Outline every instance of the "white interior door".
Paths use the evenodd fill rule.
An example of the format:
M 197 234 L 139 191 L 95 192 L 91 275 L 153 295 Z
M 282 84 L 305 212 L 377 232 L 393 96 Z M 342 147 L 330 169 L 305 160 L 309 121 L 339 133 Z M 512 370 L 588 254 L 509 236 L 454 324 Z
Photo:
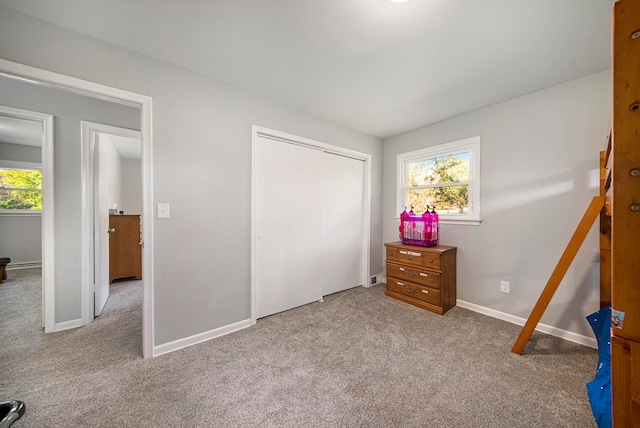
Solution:
M 94 316 L 99 316 L 103 309 L 109 296 L 109 237 L 108 233 L 109 225 L 109 182 L 107 174 L 107 168 L 104 164 L 107 160 L 107 156 L 100 156 L 99 134 L 94 133 L 94 151 L 95 161 L 94 165 L 95 201 L 94 239 L 95 251 L 94 284 Z
M 363 257 L 363 209 L 364 187 L 364 161 L 328 153 L 324 153 L 323 160 L 323 196 L 322 200 L 323 228 L 323 296 L 365 284 L 363 282 L 365 268 Z
M 257 177 L 255 201 L 256 227 L 255 272 L 256 276 L 255 289 L 256 319 L 322 299 L 322 265 L 321 261 L 323 240 L 322 229 L 322 172 L 323 152 L 262 137 L 258 137 L 254 158 Z

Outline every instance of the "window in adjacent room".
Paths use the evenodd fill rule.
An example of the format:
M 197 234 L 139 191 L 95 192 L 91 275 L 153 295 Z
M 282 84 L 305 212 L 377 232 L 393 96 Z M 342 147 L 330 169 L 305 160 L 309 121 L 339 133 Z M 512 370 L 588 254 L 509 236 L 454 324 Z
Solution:
M 0 212 L 9 213 L 32 213 L 41 212 L 42 208 L 42 174 L 41 165 L 24 162 L 12 162 L 2 161 L 0 164 Z
M 416 214 L 423 213 L 428 207 L 434 207 L 442 223 L 480 224 L 480 136 L 397 155 L 398 182 L 397 201 L 397 217 L 407 206 L 407 210 L 412 209 Z

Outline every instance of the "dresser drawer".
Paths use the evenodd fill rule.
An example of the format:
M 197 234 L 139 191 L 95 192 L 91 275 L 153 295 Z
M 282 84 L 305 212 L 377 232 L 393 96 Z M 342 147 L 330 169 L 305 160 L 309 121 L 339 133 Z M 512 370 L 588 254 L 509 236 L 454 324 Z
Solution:
M 392 261 L 399 261 L 399 249 L 392 247 L 386 247 L 386 259 Z
M 420 268 L 407 265 L 399 265 L 392 263 L 387 263 L 387 276 L 396 278 L 402 280 L 410 281 L 418 284 L 437 289 L 440 289 L 440 273 L 435 272 Z
M 417 266 L 423 266 L 424 253 L 420 251 L 416 251 L 408 249 L 399 249 L 397 259 L 399 263 L 405 264 L 409 264 Z
M 435 305 L 440 306 L 441 302 L 440 297 L 440 290 L 432 289 L 413 283 L 406 281 L 400 281 L 392 278 L 387 280 L 387 289 L 394 292 L 426 302 Z
M 438 269 L 438 271 L 441 267 L 441 255 L 436 253 L 425 252 L 424 254 L 423 252 L 423 264 L 422 266 L 429 268 Z
M 411 249 L 405 248 L 399 248 L 387 247 L 387 260 L 394 261 L 403 264 L 408 264 L 416 266 L 422 266 L 438 270 L 440 269 L 440 254 L 412 248 Z

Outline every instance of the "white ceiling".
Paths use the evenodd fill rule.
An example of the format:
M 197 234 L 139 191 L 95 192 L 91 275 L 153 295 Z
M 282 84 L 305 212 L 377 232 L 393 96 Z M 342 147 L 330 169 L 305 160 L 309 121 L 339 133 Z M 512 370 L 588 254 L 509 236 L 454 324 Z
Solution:
M 141 141 L 138 139 L 132 138 L 109 134 L 104 134 L 111 140 L 121 158 L 136 160 L 141 160 Z
M 610 68 L 611 9 L 615 0 L 412 0 L 399 4 L 385 0 L 27 0 L 0 0 L 0 4 L 55 24 L 182 67 L 381 138 L 388 137 L 511 98 Z

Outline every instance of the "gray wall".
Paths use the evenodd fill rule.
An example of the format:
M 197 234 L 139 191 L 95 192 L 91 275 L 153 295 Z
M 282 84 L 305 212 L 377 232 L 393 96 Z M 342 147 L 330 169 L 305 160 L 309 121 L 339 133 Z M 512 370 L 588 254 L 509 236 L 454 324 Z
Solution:
M 7 268 L 15 267 L 18 263 L 26 263 L 41 262 L 42 258 L 42 218 L 40 214 L 30 214 L 26 215 L 10 214 L 2 214 L 0 217 L 0 253 L 1 257 L 9 257 L 11 261 Z
M 481 136 L 481 226 L 441 225 L 440 244 L 458 246 L 458 299 L 523 318 L 528 316 L 593 196 L 598 196 L 599 151 L 604 150 L 611 107 L 611 73 L 606 71 L 495 105 L 384 141 L 383 193 L 384 241 L 398 241 L 395 200 L 396 196 L 396 154 L 474 136 Z M 587 336 L 593 335 L 584 317 L 599 309 L 599 273 L 598 230 L 597 225 L 591 232 L 542 319 L 543 323 Z M 499 290 L 500 280 L 511 281 L 511 294 L 502 294 Z
M 0 229 L 2 233 L 0 240 L 0 256 L 11 258 L 12 262 L 9 266 L 19 263 L 41 262 L 42 257 L 41 251 L 42 247 L 41 235 L 42 229 L 42 218 L 40 214 L 19 215 L 13 214 L 1 214 L 0 219 Z M 37 163 L 41 163 L 41 148 L 37 147 L 16 144 L 0 143 L 0 159 Z
M 103 205 L 111 209 L 115 203 L 117 209 L 127 214 L 141 214 L 142 196 L 142 188 L 141 161 L 123 158 L 120 155 L 116 147 L 108 134 L 100 134 L 99 157 L 101 176 L 104 172 L 105 184 L 105 192 Z
M 40 147 L 29 146 L 25 145 L 0 142 L 0 159 L 7 160 L 11 160 L 36 163 L 41 163 L 42 155 L 42 151 Z M 2 104 L 4 100 L 0 98 L 0 105 L 5 105 Z
M 50 88 L 24 83 L 0 76 L 0 90 L 3 105 L 21 109 L 51 114 L 54 116 L 54 181 L 55 203 L 55 303 L 56 307 L 55 322 L 58 323 L 81 318 L 81 217 L 82 210 L 81 167 L 81 120 L 84 120 L 133 129 L 139 129 L 140 119 L 139 109 L 98 100 Z
M 155 251 L 154 327 L 155 343 L 159 345 L 250 318 L 250 267 L 251 125 L 255 124 L 367 153 L 372 154 L 371 274 L 382 272 L 382 143 L 379 139 L 252 94 L 205 78 L 199 75 L 30 18 L 0 7 L 0 57 L 13 61 L 151 96 L 153 100 L 154 202 L 171 202 L 171 219 L 154 221 Z
M 136 160 L 121 158 L 121 201 L 120 205 L 126 214 L 142 214 L 142 192 L 141 185 L 142 179 L 141 164 L 141 160 Z
M 122 210 L 121 193 L 121 158 L 108 135 L 101 134 L 99 140 L 99 157 L 99 185 L 101 194 L 99 197 L 100 205 L 110 208 L 116 205 L 119 210 Z M 100 215 L 108 215 L 106 211 Z

